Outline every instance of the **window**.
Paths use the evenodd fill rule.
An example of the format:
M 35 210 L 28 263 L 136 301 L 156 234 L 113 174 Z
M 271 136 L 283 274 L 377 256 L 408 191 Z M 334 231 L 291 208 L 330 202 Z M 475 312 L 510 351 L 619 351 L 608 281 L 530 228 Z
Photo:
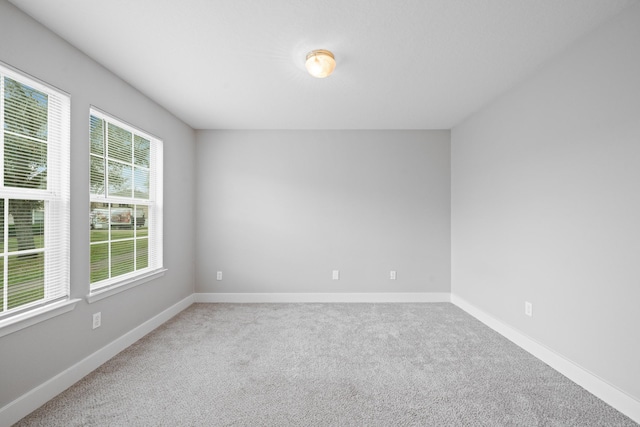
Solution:
M 92 292 L 100 291 L 124 284 L 129 280 L 144 276 L 162 268 L 162 142 L 158 139 L 92 108 L 90 114 L 90 260 L 90 287 Z
M 70 173 L 70 131 L 70 98 L 57 90 L 0 63 L 0 291 L 0 321 L 10 318 L 14 315 L 27 312 L 51 303 L 69 299 Z

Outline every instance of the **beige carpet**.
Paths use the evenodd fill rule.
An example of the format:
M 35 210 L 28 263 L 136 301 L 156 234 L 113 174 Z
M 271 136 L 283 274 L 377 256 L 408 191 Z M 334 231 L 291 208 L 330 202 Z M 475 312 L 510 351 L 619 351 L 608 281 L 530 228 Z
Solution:
M 23 426 L 439 426 L 633 426 L 632 421 L 450 303 L 429 304 L 195 304 L 123 352 L 16 425 Z

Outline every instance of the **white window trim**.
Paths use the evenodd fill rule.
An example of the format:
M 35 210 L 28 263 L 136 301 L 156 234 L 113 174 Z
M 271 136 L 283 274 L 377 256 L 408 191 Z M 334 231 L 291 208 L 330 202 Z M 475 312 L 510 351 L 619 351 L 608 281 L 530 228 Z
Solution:
M 160 145 L 160 149 L 155 152 L 156 163 L 154 167 L 155 175 L 161 177 L 153 182 L 153 188 L 150 188 L 150 194 L 154 193 L 155 201 L 154 200 L 156 220 L 159 230 L 150 230 L 148 238 L 150 244 L 156 245 L 156 258 L 161 262 L 158 268 L 150 267 L 101 281 L 101 286 L 92 290 L 92 283 L 89 284 L 89 293 L 85 298 L 89 304 L 138 286 L 163 276 L 166 270 L 163 260 L 163 246 L 162 242 L 163 230 L 163 143 L 162 139 L 106 112 L 92 105 L 90 109 L 90 115 L 100 118 L 135 134 L 155 140 Z M 104 196 L 94 196 L 90 193 L 90 202 L 152 205 L 150 201 L 115 196 L 108 198 Z M 156 239 L 161 239 L 160 244 L 156 243 Z M 104 192 L 108 191 L 106 186 Z
M 9 317 L 0 321 L 0 337 L 2 337 L 36 324 L 68 312 L 73 310 L 77 303 L 82 299 L 71 299 L 55 303 L 53 303 Z
M 88 303 L 91 304 L 106 298 L 156 279 L 163 276 L 167 270 L 166 268 L 162 268 L 143 274 L 137 274 L 133 277 L 124 278 L 115 282 L 110 286 L 104 286 L 86 296 L 85 298 Z M 117 276 L 118 279 L 124 276 Z

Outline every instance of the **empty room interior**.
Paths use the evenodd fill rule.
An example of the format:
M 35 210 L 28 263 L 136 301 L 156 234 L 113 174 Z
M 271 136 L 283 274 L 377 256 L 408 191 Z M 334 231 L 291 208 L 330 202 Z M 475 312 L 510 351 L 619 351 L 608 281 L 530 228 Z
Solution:
M 640 421 L 640 0 L 621 0 L 231 1 L 172 1 L 0 0 L 1 178 L 0 426 L 26 425 L 626 425 Z

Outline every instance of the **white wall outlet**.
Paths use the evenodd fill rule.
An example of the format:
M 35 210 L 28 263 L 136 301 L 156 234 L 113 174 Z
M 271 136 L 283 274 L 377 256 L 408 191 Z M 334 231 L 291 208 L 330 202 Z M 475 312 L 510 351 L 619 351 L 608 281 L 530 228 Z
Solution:
M 391 270 L 389 275 L 389 279 L 392 280 L 396 280 L 397 276 L 397 274 L 395 270 Z
M 216 279 L 219 281 L 223 280 L 222 279 L 222 271 L 217 271 L 217 274 Z
M 339 280 L 339 270 L 333 270 L 332 275 L 332 280 Z
M 525 304 L 525 315 L 532 317 L 532 303 L 526 301 Z
M 93 314 L 93 325 L 92 323 L 93 329 L 95 329 L 101 326 L 101 312 L 98 312 Z

